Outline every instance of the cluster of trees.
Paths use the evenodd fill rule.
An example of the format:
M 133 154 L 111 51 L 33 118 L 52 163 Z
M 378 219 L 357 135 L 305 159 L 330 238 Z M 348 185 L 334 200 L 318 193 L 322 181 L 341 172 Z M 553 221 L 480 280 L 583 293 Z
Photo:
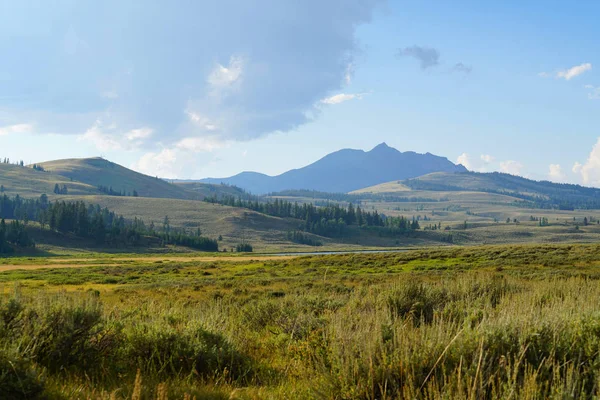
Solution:
M 11 164 L 10 159 L 8 158 L 4 158 L 2 161 L 3 164 Z M 24 161 L 22 160 L 19 161 L 14 163 L 14 165 L 22 166 L 23 168 L 24 164 Z
M 530 221 L 534 222 L 538 222 L 538 223 L 540 227 L 549 226 L 549 221 L 547 217 L 538 217 L 530 216 Z
M 134 197 L 138 197 L 138 193 L 134 188 L 133 192 L 119 191 L 113 190 L 112 186 L 108 187 L 101 185 L 100 185 L 96 188 L 101 192 L 111 196 L 121 196 Z
M 33 164 L 31 168 L 37 171 L 44 172 L 45 170 L 42 166 L 37 164 Z M 13 164 L 21 167 L 25 167 L 24 161 L 22 160 L 18 161 Z M 11 164 L 10 159 L 8 158 L 3 158 L 2 161 L 3 164 Z
M 12 221 L 8 225 L 3 217 L 0 221 L 0 254 L 13 253 L 13 246 L 22 247 L 33 247 L 34 243 L 26 232 L 24 224 L 18 221 Z
M 236 246 L 236 251 L 239 252 L 253 252 L 253 246 L 247 243 L 241 243 Z
M 199 231 L 195 234 L 190 234 L 172 229 L 168 224 L 163 226 L 162 230 L 157 230 L 152 222 L 149 227 L 141 220 L 136 218 L 132 221 L 125 220 L 125 218 L 97 205 L 87 205 L 83 202 L 49 202 L 47 196 L 43 195 L 38 199 L 24 199 L 18 195 L 12 199 L 5 195 L 0 198 L 0 218 L 15 220 L 17 224 L 26 225 L 30 221 L 38 221 L 43 229 L 47 227 L 60 233 L 74 235 L 78 237 L 93 239 L 99 243 L 118 247 L 122 246 L 141 245 L 144 239 L 157 241 L 164 245 L 171 244 L 184 246 L 204 251 L 218 251 L 218 244 L 216 240 L 201 236 Z
M 54 191 L 55 194 L 68 194 L 68 190 L 67 186 L 63 184 L 63 185 L 61 188 L 58 183 L 56 183 L 53 191 Z
M 420 228 L 417 220 L 409 220 L 404 217 L 386 217 L 375 210 L 371 212 L 363 210 L 360 206 L 355 206 L 351 203 L 346 207 L 339 204 L 328 203 L 318 207 L 310 203 L 294 203 L 284 200 L 276 199 L 272 201 L 263 202 L 247 200 L 230 196 L 224 196 L 220 198 L 214 196 L 205 198 L 207 202 L 250 209 L 268 215 L 284 218 L 291 218 L 303 221 L 299 225 L 299 230 L 329 237 L 343 235 L 347 226 L 375 227 L 382 231 L 386 230 L 385 234 L 395 234 L 404 233 Z
M 393 202 L 423 202 L 427 203 L 432 202 L 438 202 L 442 200 L 430 198 L 412 196 L 414 197 L 399 196 L 387 193 L 370 193 L 358 194 L 336 193 L 332 193 L 310 190 L 286 190 L 279 192 L 271 193 L 270 196 L 301 197 L 309 198 L 314 200 L 317 199 L 358 204 L 365 200 L 370 201 Z
M 321 246 L 324 244 L 318 240 L 313 238 L 305 233 L 301 231 L 288 231 L 287 235 L 287 239 L 292 242 L 304 245 L 314 246 L 315 247 Z

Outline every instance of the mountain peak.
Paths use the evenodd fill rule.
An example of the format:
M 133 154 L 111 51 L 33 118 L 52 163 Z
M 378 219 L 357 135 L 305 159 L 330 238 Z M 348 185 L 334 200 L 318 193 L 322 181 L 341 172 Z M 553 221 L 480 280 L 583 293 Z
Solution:
M 385 142 L 383 142 L 374 147 L 371 151 L 379 150 L 384 149 L 390 149 L 391 147 L 386 144 L 388 143 Z

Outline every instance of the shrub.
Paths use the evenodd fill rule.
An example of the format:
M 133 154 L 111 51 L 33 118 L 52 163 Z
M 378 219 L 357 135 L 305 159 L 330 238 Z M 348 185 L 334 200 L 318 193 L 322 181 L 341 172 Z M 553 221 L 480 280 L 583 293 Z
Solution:
M 9 356 L 3 352 L 0 352 L 0 398 L 5 399 L 36 399 L 40 398 L 44 388 L 43 382 L 39 378 L 29 363 L 25 360 L 18 358 Z

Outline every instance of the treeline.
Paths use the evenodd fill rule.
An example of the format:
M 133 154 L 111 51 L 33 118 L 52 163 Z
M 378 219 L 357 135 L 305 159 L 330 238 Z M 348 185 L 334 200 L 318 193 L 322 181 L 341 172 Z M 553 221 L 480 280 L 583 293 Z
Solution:
M 119 247 L 141 245 L 145 241 L 156 241 L 163 245 L 180 245 L 204 251 L 218 251 L 218 245 L 217 241 L 200 235 L 200 230 L 195 235 L 173 229 L 166 222 L 161 229 L 156 229 L 153 223 L 148 226 L 141 220 L 136 218 L 132 221 L 127 220 L 123 217 L 97 205 L 87 205 L 83 202 L 49 202 L 47 196 L 43 195 L 38 199 L 24 199 L 17 195 L 13 199 L 5 195 L 0 198 L 0 219 L 11 219 L 20 224 L 25 225 L 30 221 L 37 221 L 43 229 L 48 228 L 61 233 L 94 240 L 100 244 Z
M 18 221 L 12 221 L 8 225 L 3 217 L 0 221 L 0 254 L 13 253 L 13 246 L 18 247 L 33 247 L 34 243 L 25 230 L 24 224 Z
M 205 201 L 234 207 L 245 208 L 265 214 L 282 218 L 291 218 L 303 221 L 298 227 L 303 231 L 330 237 L 343 235 L 347 226 L 376 227 L 398 233 L 405 233 L 420 228 L 417 219 L 409 220 L 403 217 L 389 217 L 379 214 L 376 210 L 372 212 L 365 211 L 359 206 L 355 206 L 351 203 L 346 207 L 336 204 L 329 204 L 318 207 L 310 203 L 290 202 L 286 200 L 275 199 L 275 201 L 262 202 L 245 200 L 231 196 L 223 196 L 219 198 L 215 196 L 205 198 Z
M 289 231 L 287 234 L 287 239 L 294 243 L 311 246 L 318 247 L 324 244 L 320 241 L 311 237 L 307 234 L 303 232 L 299 231 Z
M 45 170 L 42 165 L 37 164 L 33 164 L 31 168 L 37 171 L 44 172 Z M 21 167 L 25 167 L 24 161 L 22 160 L 19 161 L 14 163 L 13 165 L 16 165 Z M 10 159 L 8 158 L 3 158 L 2 161 L 3 164 L 11 164 Z
M 98 185 L 97 188 L 100 192 L 104 193 L 111 196 L 133 197 L 138 197 L 138 193 L 134 188 L 133 192 L 119 191 L 113 190 L 112 186 L 106 187 L 108 186 Z
M 393 194 L 377 193 L 363 193 L 359 194 L 337 193 L 332 193 L 310 190 L 286 190 L 269 194 L 269 196 L 302 197 L 313 199 L 325 200 L 358 204 L 364 201 L 398 202 L 400 203 L 409 202 L 423 202 L 427 203 L 432 202 L 447 201 L 447 199 L 438 199 L 414 196 L 398 196 Z

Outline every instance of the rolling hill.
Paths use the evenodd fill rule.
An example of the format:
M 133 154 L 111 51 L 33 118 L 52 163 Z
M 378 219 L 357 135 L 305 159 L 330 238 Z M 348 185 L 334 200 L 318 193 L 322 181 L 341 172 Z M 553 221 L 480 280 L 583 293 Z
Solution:
M 496 172 L 488 173 L 467 172 L 454 173 L 433 173 L 412 179 L 390 182 L 361 189 L 353 192 L 359 194 L 374 193 L 397 193 L 408 194 L 407 190 L 425 192 L 482 192 L 496 194 L 507 195 L 542 208 L 560 208 L 571 209 L 575 208 L 594 209 L 600 208 L 600 189 L 585 187 L 580 185 L 555 183 L 547 181 L 537 181 L 509 174 Z
M 45 162 L 39 164 L 48 172 L 68 178 L 74 181 L 84 183 L 96 188 L 100 186 L 111 188 L 117 192 L 132 193 L 136 190 L 140 197 L 187 199 L 197 199 L 203 197 L 192 191 L 185 190 L 185 188 L 171 184 L 163 180 L 145 175 L 131 170 L 101 158 L 84 158 L 82 159 L 68 159 Z
M 29 197 L 44 194 L 52 195 L 56 183 L 60 186 L 66 185 L 70 193 L 74 195 L 86 195 L 99 193 L 97 187 L 81 182 L 75 182 L 68 178 L 51 172 L 46 172 L 35 170 L 32 168 L 10 164 L 0 163 L 0 183 L 4 188 L 4 192 L 8 195 L 12 196 L 17 195 Z
M 223 183 L 240 187 L 255 194 L 262 194 L 292 189 L 302 189 L 329 192 L 339 192 L 343 193 L 386 182 L 417 177 L 433 172 L 463 172 L 467 170 L 461 165 L 455 165 L 446 158 L 433 155 L 429 153 L 423 154 L 412 152 L 401 152 L 383 143 L 367 152 L 362 150 L 344 149 L 330 154 L 312 164 L 302 168 L 289 171 L 277 176 L 270 176 L 254 172 L 244 172 L 229 178 L 210 178 L 200 181 L 206 183 Z

